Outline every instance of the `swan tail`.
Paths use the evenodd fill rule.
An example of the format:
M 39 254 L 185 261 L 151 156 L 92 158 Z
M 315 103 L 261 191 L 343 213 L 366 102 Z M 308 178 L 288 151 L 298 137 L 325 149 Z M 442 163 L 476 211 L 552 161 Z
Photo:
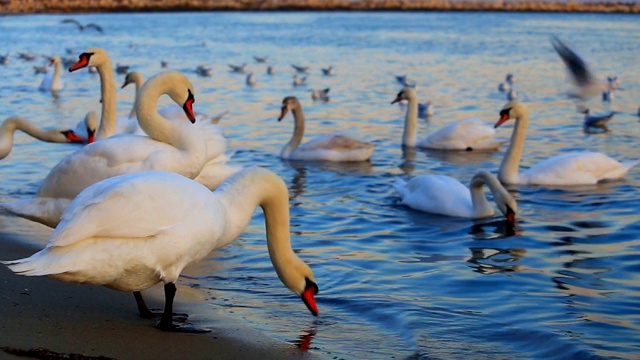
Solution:
M 58 256 L 46 256 L 50 254 L 49 249 L 46 248 L 38 252 L 27 258 L 7 261 L 0 261 L 2 264 L 6 265 L 10 270 L 19 275 L 28 276 L 42 276 L 58 274 L 65 272 L 66 270 L 61 269 L 56 265 Z
M 66 199 L 40 198 L 34 198 L 8 203 L 0 203 L 0 208 L 1 208 L 15 215 L 43 224 L 50 227 L 56 227 L 60 220 L 63 212 L 72 200 Z
M 396 178 L 393 184 L 392 185 L 401 196 L 403 198 L 406 196 L 408 191 L 407 186 L 407 182 L 400 178 Z

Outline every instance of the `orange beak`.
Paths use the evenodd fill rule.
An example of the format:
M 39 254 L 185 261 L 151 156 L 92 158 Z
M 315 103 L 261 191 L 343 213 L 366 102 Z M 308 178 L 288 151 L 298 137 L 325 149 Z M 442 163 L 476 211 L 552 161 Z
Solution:
M 79 136 L 72 130 L 67 130 L 61 132 L 67 139 L 69 142 L 74 143 L 84 143 L 85 141 L 85 139 Z
M 82 53 L 79 57 L 78 61 L 72 65 L 69 69 L 70 72 L 72 72 L 85 67 L 88 66 L 90 57 L 91 55 L 87 53 Z
M 508 120 L 509 120 L 509 116 L 508 112 L 506 113 L 501 113 L 501 116 L 499 120 L 495 123 L 494 128 L 496 128 L 498 127 Z
M 94 130 L 88 130 L 88 137 L 86 142 L 89 144 L 93 143 L 95 141 L 95 137 L 96 131 Z
M 188 91 L 188 97 L 184 104 L 183 105 L 183 109 L 186 115 L 191 122 L 191 123 L 195 123 L 196 119 L 195 114 L 193 110 L 193 103 L 195 103 L 195 98 L 192 93 L 190 89 Z
M 318 292 L 318 286 L 312 281 L 307 278 L 306 281 L 306 286 L 301 296 L 302 300 L 307 307 L 314 316 L 318 316 L 319 312 L 315 300 L 315 296 Z

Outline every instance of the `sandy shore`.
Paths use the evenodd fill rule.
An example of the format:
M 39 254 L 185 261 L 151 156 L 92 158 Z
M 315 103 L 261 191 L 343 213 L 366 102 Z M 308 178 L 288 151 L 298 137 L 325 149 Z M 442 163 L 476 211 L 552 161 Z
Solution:
M 311 359 L 319 357 L 304 352 L 294 345 L 277 341 L 232 320 L 212 318 L 196 291 L 179 284 L 174 311 L 189 314 L 189 322 L 195 324 L 205 322 L 212 332 L 204 334 L 183 334 L 162 332 L 154 328 L 155 320 L 148 320 L 138 317 L 134 299 L 131 294 L 100 287 L 65 283 L 47 278 L 18 276 L 0 264 L 0 349 L 0 359 L 20 359 L 3 349 L 11 348 L 25 351 L 38 348 L 55 353 L 84 355 L 84 357 L 55 357 L 61 359 L 180 359 Z M 42 226 L 14 226 L 26 220 L 0 215 L 0 259 L 7 260 L 28 256 L 42 247 L 50 230 Z M 151 308 L 161 309 L 163 305 L 162 288 L 157 287 L 144 292 L 147 302 Z M 52 358 L 50 354 L 42 358 Z

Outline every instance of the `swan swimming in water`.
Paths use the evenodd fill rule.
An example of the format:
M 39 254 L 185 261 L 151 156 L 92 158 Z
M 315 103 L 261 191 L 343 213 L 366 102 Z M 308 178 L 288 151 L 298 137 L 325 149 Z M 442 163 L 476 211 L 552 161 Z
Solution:
M 213 250 L 227 245 L 239 237 L 251 219 L 256 207 L 260 206 L 264 212 L 268 253 L 277 275 L 285 286 L 298 295 L 315 317 L 319 312 L 314 298 L 318 290 L 312 270 L 292 250 L 290 238 L 289 192 L 284 182 L 271 171 L 256 167 L 243 170 L 229 178 L 214 192 L 196 182 L 177 174 L 155 171 L 117 176 L 96 183 L 82 191 L 64 212 L 62 220 L 50 236 L 46 248 L 27 258 L 3 262 L 16 274 L 28 276 L 48 276 L 62 281 L 100 285 L 114 289 L 134 293 L 141 316 L 148 317 L 153 315 L 145 305 L 140 292 L 160 282 L 164 283 L 165 299 L 164 312 L 156 327 L 163 331 L 186 332 L 199 332 L 208 331 L 173 323 L 172 307 L 179 275 L 185 267 L 203 259 Z
M 53 73 L 47 73 L 44 77 L 39 86 L 39 91 L 58 91 L 64 89 L 64 83 L 61 78 L 62 66 L 62 62 L 60 56 L 54 56 L 50 61 L 49 66 L 55 66 Z
M 280 116 L 277 118 L 280 122 L 290 110 L 294 118 L 294 132 L 292 137 L 282 150 L 280 156 L 283 159 L 294 160 L 315 160 L 341 162 L 358 161 L 366 161 L 370 159 L 375 149 L 375 145 L 370 143 L 351 138 L 344 135 L 327 135 L 319 137 L 304 144 L 300 145 L 304 135 L 305 119 L 302 107 L 297 98 L 293 96 L 284 97 Z
M 450 150 L 496 150 L 507 141 L 500 141 L 495 139 L 495 130 L 478 119 L 474 118 L 448 124 L 423 139 L 417 140 L 417 135 L 418 99 L 415 90 L 409 87 L 405 87 L 400 91 L 395 99 L 391 103 L 393 104 L 403 100 L 408 100 L 407 112 L 406 112 L 402 144 L 409 147 L 415 147 L 431 149 Z
M 483 170 L 474 175 L 468 188 L 459 181 L 451 177 L 442 175 L 419 175 L 406 182 L 398 177 L 393 185 L 402 198 L 402 203 L 414 209 L 431 213 L 455 217 L 459 217 L 476 219 L 489 217 L 494 215 L 494 210 L 487 200 L 483 190 L 484 185 L 488 186 L 500 211 L 511 223 L 515 223 L 515 214 L 517 210 L 517 204 L 514 198 L 500 183 L 494 175 Z
M 496 128 L 511 119 L 515 119 L 515 126 L 511 137 L 511 141 L 502 161 L 498 173 L 498 177 L 502 183 L 509 184 L 534 185 L 584 185 L 595 184 L 601 181 L 619 179 L 626 175 L 630 168 L 640 161 L 629 161 L 619 162 L 602 153 L 594 152 L 569 152 L 554 156 L 538 163 L 519 174 L 519 166 L 524 149 L 524 145 L 529 119 L 529 114 L 525 104 L 518 102 L 508 102 L 500 112 L 500 118 L 495 125 Z

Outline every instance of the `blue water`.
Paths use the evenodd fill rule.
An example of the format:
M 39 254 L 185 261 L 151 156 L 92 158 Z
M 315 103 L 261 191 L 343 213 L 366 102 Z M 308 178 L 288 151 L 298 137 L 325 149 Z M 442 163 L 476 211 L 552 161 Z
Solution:
M 493 124 L 506 100 L 496 89 L 508 71 L 516 75 L 519 98 L 528 104 L 532 117 L 522 167 L 567 150 L 595 150 L 620 160 L 640 158 L 640 124 L 635 113 L 640 103 L 639 55 L 640 23 L 637 16 L 588 14 L 424 13 L 190 13 L 81 15 L 74 18 L 104 26 L 104 36 L 60 23 L 65 16 L 0 16 L 0 53 L 14 53 L 10 66 L 1 66 L 0 118 L 18 114 L 43 126 L 73 126 L 89 109 L 99 109 L 99 77 L 84 71 L 63 74 L 67 86 L 57 97 L 36 91 L 41 78 L 33 74 L 32 63 L 17 59 L 17 52 L 64 55 L 66 47 L 81 51 L 93 45 L 109 50 L 114 63 L 128 64 L 148 77 L 160 71 L 160 60 L 170 61 L 170 68 L 185 72 L 196 86 L 196 110 L 212 113 L 231 111 L 223 120 L 233 156 L 231 165 L 261 165 L 279 173 L 290 187 L 293 247 L 314 270 L 319 287 L 320 318 L 312 318 L 302 303 L 279 282 L 267 257 L 262 216 L 259 210 L 241 239 L 214 253 L 182 282 L 206 292 L 212 314 L 234 317 L 276 339 L 303 345 L 315 354 L 328 359 L 458 359 L 590 359 L 609 358 L 638 359 L 640 352 L 640 168 L 636 167 L 622 181 L 576 188 L 511 187 L 520 209 L 516 231 L 509 230 L 499 217 L 475 221 L 419 213 L 403 206 L 391 186 L 394 179 L 423 174 L 448 174 L 466 183 L 479 168 L 495 172 L 504 153 L 449 153 L 418 150 L 403 153 L 400 143 L 405 108 L 390 104 L 400 88 L 394 75 L 406 74 L 417 83 L 419 97 L 434 102 L 437 114 L 419 124 L 422 135 L 453 121 L 474 115 Z M 370 164 L 291 163 L 280 160 L 278 153 L 292 133 L 292 119 L 276 121 L 283 96 L 298 95 L 307 115 L 307 136 L 345 130 L 378 144 Z M 599 76 L 617 75 L 623 88 L 609 105 L 593 99 L 592 111 L 619 110 L 607 134 L 585 134 L 574 106 L 565 96 L 566 77 L 563 65 L 548 41 L 554 33 L 582 54 Z M 14 152 L 0 163 L 1 198 L 31 197 L 50 168 L 77 146 L 41 143 L 17 134 Z M 49 231 L 28 221 L 0 214 L 0 231 Z M 312 66 L 307 87 L 292 87 L 292 63 Z M 258 75 L 256 88 L 246 88 L 244 76 L 229 72 L 228 64 L 245 64 Z M 119 115 L 128 113 L 134 96 L 130 88 L 118 92 Z M 311 103 L 310 89 L 331 87 L 330 103 Z M 253 62 L 252 56 L 268 56 L 277 73 L 269 77 L 264 65 Z M 200 63 L 214 67 L 211 78 L 198 77 L 194 70 Z M 336 76 L 322 77 L 320 67 L 335 66 Z M 507 139 L 513 126 L 506 126 L 497 132 Z

